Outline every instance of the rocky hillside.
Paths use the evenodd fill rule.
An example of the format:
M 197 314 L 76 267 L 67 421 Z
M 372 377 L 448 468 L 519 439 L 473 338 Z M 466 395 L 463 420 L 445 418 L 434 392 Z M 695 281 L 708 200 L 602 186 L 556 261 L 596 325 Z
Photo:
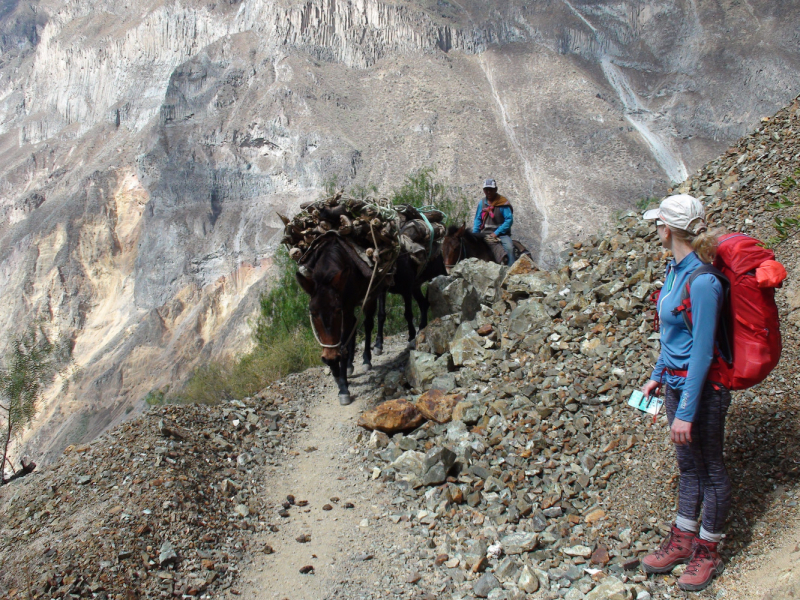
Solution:
M 38 424 L 37 451 L 48 461 L 69 444 L 86 442 L 136 408 L 149 390 L 181 382 L 195 364 L 235 352 L 249 342 L 246 320 L 264 283 L 279 223 L 274 210 L 290 212 L 335 176 L 342 185 L 375 183 L 385 191 L 414 169 L 436 164 L 442 177 L 476 195 L 483 176 L 494 175 L 518 209 L 516 232 L 532 245 L 542 265 L 555 266 L 568 240 L 589 235 L 610 214 L 683 178 L 793 97 L 800 86 L 796 5 L 759 0 L 721 5 L 689 1 L 557 2 L 246 0 L 223 3 L 79 0 L 70 2 L 1 3 L 0 126 L 0 330 L 4 341 L 33 319 L 43 319 L 54 333 L 75 340 L 76 373 L 66 394 L 53 395 Z
M 362 425 L 386 428 L 385 415 L 401 419 L 392 438 L 378 431 L 356 438 L 350 412 L 332 412 L 326 419 L 343 419 L 341 431 L 328 422 L 315 423 L 314 398 L 335 402 L 332 381 L 318 369 L 280 383 L 256 398 L 212 407 L 155 408 L 87 446 L 73 447 L 54 465 L 0 489 L 0 557 L 5 565 L 0 583 L 9 597 L 157 597 L 164 594 L 232 597 L 250 583 L 248 597 L 262 598 L 257 582 L 292 565 L 295 581 L 272 590 L 285 593 L 314 576 L 324 593 L 302 597 L 435 597 L 511 599 L 526 597 L 578 600 L 637 599 L 671 596 L 677 573 L 647 579 L 638 569 L 639 560 L 662 536 L 673 515 L 677 476 L 663 414 L 655 421 L 626 406 L 627 397 L 648 375 L 659 348 L 647 295 L 658 286 L 667 258 L 652 228 L 635 214 L 625 214 L 610 231 L 573 244 L 567 266 L 544 272 L 523 259 L 511 269 L 468 260 L 430 286 L 438 316 L 418 338 L 416 349 L 385 364 L 364 382 L 357 407 Z M 778 295 L 784 338 L 783 361 L 763 384 L 735 396 L 727 422 L 727 459 L 734 483 L 734 505 L 723 548 L 729 569 L 700 598 L 784 598 L 797 578 L 792 565 L 753 581 L 752 567 L 768 564 L 770 547 L 785 545 L 786 525 L 795 523 L 799 486 L 797 365 L 800 336 L 800 239 L 795 235 L 775 247 L 790 276 Z M 714 224 L 768 238 L 774 234 L 773 217 L 796 215 L 800 197 L 800 98 L 682 184 L 703 197 Z M 374 491 L 362 492 L 370 509 L 332 498 L 325 506 L 304 504 L 332 482 L 345 479 L 352 494 L 366 480 Z M 358 521 L 332 539 L 323 537 L 329 520 L 347 519 L 348 505 L 359 513 Z M 341 436 L 341 446 L 316 459 L 308 441 Z M 334 560 L 296 549 L 321 535 Z M 373 531 L 362 546 L 353 546 L 352 530 Z M 369 574 L 373 558 L 372 579 L 352 579 L 356 563 Z M 299 521 L 303 532 L 295 541 L 284 533 Z M 285 485 L 296 491 L 290 498 L 277 497 Z M 285 464 L 284 478 L 265 468 Z M 773 211 L 775 200 L 795 204 Z M 313 471 L 301 474 L 292 460 Z

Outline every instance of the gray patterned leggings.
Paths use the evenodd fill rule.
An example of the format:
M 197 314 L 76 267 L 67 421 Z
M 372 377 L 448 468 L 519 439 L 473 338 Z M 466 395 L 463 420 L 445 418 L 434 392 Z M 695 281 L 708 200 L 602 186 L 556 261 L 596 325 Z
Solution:
M 725 417 L 731 401 L 730 392 L 723 387 L 715 391 L 713 384 L 706 382 L 691 432 L 692 442 L 688 445 L 675 445 L 680 475 L 679 506 L 678 515 L 696 522 L 702 509 L 702 527 L 710 533 L 721 533 L 731 502 L 731 483 L 724 463 L 723 452 Z M 665 401 L 669 425 L 672 425 L 679 402 L 681 392 L 666 386 Z

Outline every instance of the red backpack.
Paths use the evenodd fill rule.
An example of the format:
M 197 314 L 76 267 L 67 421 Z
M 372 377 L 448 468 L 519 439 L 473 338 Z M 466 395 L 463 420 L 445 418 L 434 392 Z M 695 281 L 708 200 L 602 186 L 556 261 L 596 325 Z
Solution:
M 675 310 L 682 313 L 688 330 L 692 330 L 691 303 L 689 294 L 691 284 L 698 275 L 705 273 L 714 274 L 723 285 L 726 297 L 717 331 L 717 347 L 707 380 L 721 384 L 732 391 L 746 389 L 763 381 L 779 362 L 782 348 L 778 312 L 774 297 L 776 287 L 780 287 L 787 274 L 782 265 L 774 260 L 774 252 L 761 246 L 758 240 L 740 233 L 721 236 L 714 265 L 704 265 L 693 273 L 682 292 L 681 305 Z

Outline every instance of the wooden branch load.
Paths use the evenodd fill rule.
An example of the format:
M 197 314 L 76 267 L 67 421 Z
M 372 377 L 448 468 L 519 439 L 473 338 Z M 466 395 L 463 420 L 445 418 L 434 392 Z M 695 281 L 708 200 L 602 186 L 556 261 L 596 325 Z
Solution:
M 445 234 L 444 213 L 437 210 L 424 210 L 424 213 L 409 205 L 392 206 L 387 199 L 354 199 L 340 191 L 329 198 L 301 205 L 301 211 L 291 219 L 278 214 L 285 226 L 282 241 L 289 249 L 289 256 L 298 263 L 321 236 L 334 232 L 346 240 L 372 268 L 376 259 L 381 266 L 393 265 L 400 252 L 407 252 L 422 269 L 429 257 L 434 253 Z

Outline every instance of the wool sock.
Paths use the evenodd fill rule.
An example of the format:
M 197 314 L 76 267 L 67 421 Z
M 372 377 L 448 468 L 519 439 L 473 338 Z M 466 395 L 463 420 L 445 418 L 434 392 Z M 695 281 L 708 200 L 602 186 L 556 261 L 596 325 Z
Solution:
M 722 538 L 722 533 L 712 533 L 708 531 L 701 527 L 699 535 L 700 539 L 710 542 L 715 543 L 719 543 Z
M 679 529 L 684 532 L 697 533 L 698 531 L 698 521 L 689 519 L 680 515 L 678 515 L 675 523 L 678 528 Z

